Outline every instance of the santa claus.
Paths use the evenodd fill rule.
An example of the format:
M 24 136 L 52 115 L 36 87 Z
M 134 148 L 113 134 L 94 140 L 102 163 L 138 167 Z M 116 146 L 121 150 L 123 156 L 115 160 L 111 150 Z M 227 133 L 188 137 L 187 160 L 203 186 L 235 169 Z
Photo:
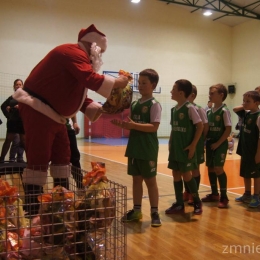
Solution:
M 65 44 L 58 46 L 49 52 L 36 66 L 31 72 L 24 84 L 24 88 L 14 93 L 13 98 L 20 102 L 19 109 L 25 129 L 27 166 L 23 174 L 23 181 L 26 194 L 36 194 L 42 192 L 42 186 L 46 183 L 48 166 L 51 161 L 50 173 L 54 180 L 54 185 L 61 184 L 68 188 L 68 178 L 70 174 L 70 149 L 67 131 L 65 126 L 66 118 L 72 118 L 80 109 L 90 121 L 96 121 L 101 114 L 101 105 L 87 97 L 87 91 L 89 89 L 98 93 L 103 97 L 108 98 L 113 88 L 125 88 L 128 82 L 128 78 L 123 76 L 116 78 L 111 77 L 107 75 L 100 75 L 97 72 L 102 64 L 101 56 L 105 51 L 107 47 L 107 38 L 102 32 L 98 31 L 94 25 L 90 25 L 87 29 L 83 29 L 79 32 L 77 44 Z

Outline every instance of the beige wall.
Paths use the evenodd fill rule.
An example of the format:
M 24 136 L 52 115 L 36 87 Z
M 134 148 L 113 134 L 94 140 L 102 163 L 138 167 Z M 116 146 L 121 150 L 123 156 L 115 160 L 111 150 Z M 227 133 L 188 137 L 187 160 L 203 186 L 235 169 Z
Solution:
M 241 104 L 242 102 L 243 95 L 246 91 L 255 89 L 255 87 L 260 86 L 260 25 L 260 21 L 254 20 L 249 21 L 233 28 L 232 33 L 232 81 L 236 82 L 236 88 L 237 92 L 234 96 L 233 102 L 235 106 Z
M 221 82 L 225 84 L 237 83 L 237 88 L 245 83 L 243 75 L 245 66 L 239 64 L 244 60 L 249 67 L 259 66 L 259 58 L 252 61 L 252 57 L 245 55 L 240 60 L 239 55 L 243 48 L 241 41 L 248 45 L 250 50 L 245 47 L 244 52 L 249 51 L 253 57 L 256 44 L 243 36 L 246 32 L 252 39 L 254 32 L 260 37 L 258 21 L 250 22 L 238 27 L 232 28 L 216 22 L 195 13 L 191 14 L 187 11 L 173 5 L 167 5 L 156 0 L 144 0 L 138 5 L 131 4 L 129 0 L 19 0 L 2 0 L 0 4 L 0 30 L 1 34 L 0 43 L 0 73 L 5 76 L 0 79 L 0 91 L 6 98 L 13 90 L 6 90 L 18 74 L 25 78 L 36 64 L 44 57 L 47 52 L 57 45 L 70 42 L 76 42 L 79 30 L 93 23 L 102 31 L 107 34 L 109 47 L 103 57 L 104 63 L 102 70 L 111 70 L 116 71 L 123 69 L 134 72 L 150 67 L 156 69 L 160 75 L 159 85 L 163 92 L 155 97 L 163 104 L 163 117 L 159 132 L 160 137 L 169 135 L 169 110 L 174 103 L 170 100 L 170 91 L 174 82 L 181 78 L 187 78 L 198 87 L 197 103 L 205 107 L 208 97 L 208 87 L 213 84 Z M 99 101 L 104 101 L 100 96 L 90 93 L 91 97 Z M 252 69 L 246 67 L 247 78 L 251 78 Z M 229 95 L 226 101 L 228 105 L 232 104 L 234 98 Z M 3 137 L 4 132 L 1 127 L 0 137 Z M 82 122 L 82 116 L 78 117 Z M 252 34 L 247 31 L 253 30 Z M 240 94 L 236 93 L 235 98 Z

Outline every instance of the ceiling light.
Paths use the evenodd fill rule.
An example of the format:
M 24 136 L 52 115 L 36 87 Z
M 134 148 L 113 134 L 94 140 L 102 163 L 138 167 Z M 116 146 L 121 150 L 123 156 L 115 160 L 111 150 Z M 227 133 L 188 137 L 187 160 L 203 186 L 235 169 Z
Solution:
M 132 3 L 139 3 L 141 1 L 139 0 L 131 0 Z
M 208 10 L 204 11 L 203 14 L 204 16 L 208 16 L 212 15 L 212 12 Z

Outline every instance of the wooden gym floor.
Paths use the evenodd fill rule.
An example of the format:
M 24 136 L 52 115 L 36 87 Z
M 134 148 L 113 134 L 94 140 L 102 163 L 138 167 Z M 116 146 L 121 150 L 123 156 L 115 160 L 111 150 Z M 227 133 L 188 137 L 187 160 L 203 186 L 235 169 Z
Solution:
M 259 259 L 260 255 L 260 209 L 250 209 L 244 204 L 235 202 L 233 199 L 244 192 L 243 185 L 243 180 L 239 176 L 239 168 L 240 160 L 239 156 L 235 154 L 235 149 L 232 155 L 227 154 L 227 159 L 224 167 L 228 177 L 228 194 L 230 202 L 228 209 L 218 209 L 216 203 L 203 203 L 203 214 L 199 216 L 193 215 L 193 207 L 186 205 L 185 214 L 181 215 L 167 215 L 163 212 L 175 201 L 171 172 L 167 167 L 168 151 L 168 144 L 160 144 L 157 180 L 160 194 L 159 205 L 159 211 L 162 222 L 162 226 L 157 228 L 150 227 L 150 208 L 147 190 L 144 184 L 144 193 L 142 206 L 143 218 L 141 222 L 127 223 L 127 259 L 132 260 L 136 259 L 153 260 L 160 259 L 164 260 L 181 259 L 188 260 L 215 259 Z M 106 163 L 107 175 L 109 179 L 127 186 L 127 206 L 128 210 L 132 208 L 132 178 L 126 174 L 126 167 L 127 161 L 124 155 L 126 145 L 108 145 L 100 144 L 83 140 L 78 140 L 78 146 L 81 153 L 81 159 L 82 169 L 91 170 L 90 161 L 101 161 Z M 206 166 L 202 164 L 201 169 L 201 183 L 199 191 L 200 196 L 203 197 L 210 192 Z
M 243 180 L 239 176 L 239 170 L 240 158 L 234 151 L 232 155 L 227 155 L 227 159 L 224 167 L 228 177 L 228 196 L 230 201 L 228 209 L 218 209 L 216 203 L 203 203 L 203 214 L 199 216 L 193 215 L 193 207 L 186 205 L 184 214 L 180 215 L 166 215 L 164 212 L 175 200 L 172 176 L 171 171 L 167 168 L 168 150 L 167 141 L 160 144 L 157 180 L 160 194 L 159 205 L 159 211 L 162 222 L 162 226 L 157 228 L 150 227 L 150 208 L 147 190 L 144 184 L 144 191 L 142 205 L 143 219 L 139 222 L 130 223 L 126 224 L 127 230 L 127 260 L 141 259 L 146 260 L 155 260 L 159 259 L 166 260 L 178 259 L 182 260 L 225 259 L 235 260 L 242 259 L 258 260 L 260 256 L 260 209 L 249 209 L 245 204 L 234 202 L 235 197 L 243 193 Z M 126 167 L 127 161 L 124 155 L 126 145 L 113 145 L 113 141 L 108 144 L 104 144 L 94 143 L 94 138 L 91 143 L 83 139 L 78 139 L 78 146 L 81 153 L 81 160 L 82 170 L 91 171 L 91 161 L 100 161 L 106 163 L 107 177 L 111 180 L 127 186 L 127 206 L 128 210 L 132 208 L 132 178 L 126 174 Z M 210 192 L 206 166 L 201 164 L 201 183 L 199 192 L 201 198 Z

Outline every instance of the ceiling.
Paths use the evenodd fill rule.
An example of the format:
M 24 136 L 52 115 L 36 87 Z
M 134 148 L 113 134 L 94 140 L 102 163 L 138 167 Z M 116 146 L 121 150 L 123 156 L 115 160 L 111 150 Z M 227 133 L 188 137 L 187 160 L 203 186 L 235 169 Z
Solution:
M 192 14 L 197 13 L 201 13 L 205 10 L 211 10 L 213 14 L 207 18 L 214 21 L 219 22 L 232 27 L 237 25 L 248 21 L 251 19 L 255 19 L 260 21 L 260 1 L 252 0 L 157 0 L 165 3 L 165 4 L 170 6 L 174 5 L 178 6 L 187 10 Z

